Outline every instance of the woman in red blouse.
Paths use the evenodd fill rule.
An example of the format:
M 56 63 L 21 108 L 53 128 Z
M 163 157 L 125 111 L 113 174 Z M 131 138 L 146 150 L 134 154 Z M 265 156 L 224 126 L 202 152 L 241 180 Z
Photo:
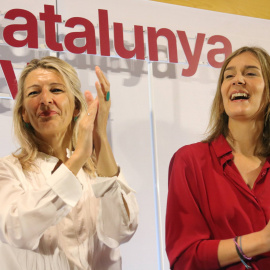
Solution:
M 216 269 L 270 269 L 270 172 L 270 105 L 270 57 L 265 50 L 255 47 L 242 47 L 236 51 L 225 61 L 220 74 L 216 95 L 212 107 L 209 136 L 205 141 L 182 147 L 173 155 L 169 169 L 169 187 L 166 220 L 166 249 L 170 263 L 171 269 L 177 270 Z

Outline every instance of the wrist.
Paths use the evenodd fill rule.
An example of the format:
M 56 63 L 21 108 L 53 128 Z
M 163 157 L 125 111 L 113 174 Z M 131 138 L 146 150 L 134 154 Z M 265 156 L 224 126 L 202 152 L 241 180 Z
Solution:
M 83 151 L 75 150 L 70 157 L 69 160 L 73 164 L 77 166 L 82 167 L 85 163 L 86 162 L 88 157 L 87 152 L 88 151 Z
M 106 149 L 108 144 L 109 144 L 108 138 L 106 133 L 101 133 L 103 134 L 95 134 L 93 137 L 93 142 L 96 153 L 98 155 L 101 150 L 101 148 L 105 148 Z
M 94 130 L 93 135 L 94 139 L 105 140 L 103 139 L 107 138 L 107 133 L 106 129 L 102 130 Z
M 267 229 L 266 230 L 267 226 L 266 226 L 265 228 L 257 233 L 258 235 L 258 240 L 260 244 L 261 250 L 263 250 L 263 252 L 269 252 L 270 250 L 270 235 Z
M 106 172 L 101 171 L 97 169 L 97 176 L 100 177 L 110 177 L 119 176 L 120 172 L 120 167 L 118 166 L 114 167 L 116 168 L 111 168 L 110 172 L 106 171 Z

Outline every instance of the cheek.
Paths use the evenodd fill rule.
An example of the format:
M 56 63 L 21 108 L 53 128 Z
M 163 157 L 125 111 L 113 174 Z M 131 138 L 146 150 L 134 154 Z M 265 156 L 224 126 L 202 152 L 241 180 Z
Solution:
M 230 93 L 231 83 L 228 81 L 223 81 L 223 83 L 221 85 L 221 95 L 223 100 L 224 100 L 228 99 L 229 91 Z
M 27 104 L 23 103 L 22 116 L 24 121 L 27 122 L 29 121 L 29 117 L 28 106 Z
M 24 109 L 29 115 L 33 113 L 34 112 L 36 107 L 35 102 L 34 100 L 30 100 L 32 101 L 25 102 L 24 105 Z
M 264 95 L 265 91 L 267 91 L 265 84 L 266 83 L 262 83 L 260 89 L 261 87 L 261 92 L 262 98 Z M 268 89 L 268 91 L 269 91 L 269 90 Z
M 256 80 L 258 81 L 254 81 L 252 86 L 259 94 L 260 92 L 262 96 L 264 94 L 262 93 L 266 90 L 266 86 L 264 80 L 260 79 Z
M 223 102 L 225 98 L 226 96 L 226 92 L 225 87 L 223 84 L 221 87 L 221 95 Z
M 226 89 L 224 85 L 222 85 L 221 90 L 221 97 L 220 108 L 220 112 L 224 112 L 225 110 L 225 113 L 227 109 L 229 105 L 229 103 L 228 105 L 229 101 L 227 97 L 227 93 Z
M 68 99 L 66 99 L 62 101 L 62 107 L 65 111 L 66 116 L 71 117 L 73 116 L 73 114 L 75 107 L 74 102 Z
M 265 85 L 263 82 L 262 84 L 258 85 L 260 84 L 254 85 L 254 88 L 256 88 L 256 94 L 254 91 L 254 93 L 257 97 L 258 100 L 260 100 L 260 102 L 264 102 L 264 100 L 266 97 L 265 93 L 266 89 L 265 90 Z
M 23 104 L 26 117 L 28 117 L 29 122 L 32 118 L 32 120 L 35 118 L 37 110 L 38 110 L 38 102 L 33 99 L 33 100 L 28 101 Z

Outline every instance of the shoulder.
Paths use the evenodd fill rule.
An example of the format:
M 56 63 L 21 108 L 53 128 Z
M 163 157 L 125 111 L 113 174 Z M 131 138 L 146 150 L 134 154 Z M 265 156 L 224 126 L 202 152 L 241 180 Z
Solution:
M 20 161 L 18 159 L 18 158 L 11 154 L 12 155 L 5 156 L 0 158 L 0 162 L 9 163 L 15 164 Z
M 172 157 L 170 162 L 169 169 L 169 177 L 173 172 L 178 174 L 180 173 L 187 174 L 194 173 L 197 171 L 199 171 L 206 166 L 210 166 L 206 164 L 208 164 L 210 159 L 211 159 L 212 154 L 211 156 L 210 144 L 206 142 L 198 142 L 196 143 L 184 146 L 177 150 Z
M 177 150 L 174 154 L 172 158 L 172 160 L 179 160 L 186 161 L 186 162 L 194 160 L 199 159 L 209 153 L 209 143 L 203 142 L 199 142 L 188 145 L 186 145 Z
M 22 167 L 19 160 L 18 159 L 18 158 L 12 155 L 7 155 L 9 156 L 1 157 L 0 160 L 0 168 L 4 168 L 8 169 L 6 168 L 13 169 L 21 169 L 22 171 Z

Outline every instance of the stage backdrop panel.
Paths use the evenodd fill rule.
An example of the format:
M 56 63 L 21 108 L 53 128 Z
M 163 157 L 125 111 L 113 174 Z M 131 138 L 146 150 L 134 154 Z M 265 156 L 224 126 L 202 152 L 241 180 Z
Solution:
M 139 228 L 132 240 L 121 247 L 123 258 L 123 270 L 168 270 L 169 266 L 165 250 L 165 221 L 167 190 L 167 177 L 169 161 L 174 152 L 181 146 L 203 140 L 208 122 L 211 104 L 215 94 L 220 64 L 224 59 L 224 51 L 213 58 L 209 57 L 210 50 L 226 48 L 227 52 L 244 45 L 260 45 L 270 52 L 270 21 L 246 17 L 165 4 L 146 0 L 121 0 L 111 1 L 107 0 L 93 1 L 80 0 L 74 1 L 66 0 L 48 1 L 50 0 L 34 1 L 30 0 L 22 1 L 14 0 L 3 2 L 0 9 L 0 60 L 10 60 L 17 80 L 22 67 L 33 58 L 38 58 L 48 55 L 55 55 L 75 66 L 82 84 L 82 91 L 89 90 L 96 94 L 94 84 L 96 80 L 94 69 L 96 65 L 100 66 L 111 83 L 111 91 L 112 105 L 108 125 L 108 133 L 114 154 L 129 183 L 136 191 L 140 209 Z M 7 44 L 3 36 L 4 28 L 11 24 L 25 24 L 25 18 L 17 18 L 13 21 L 4 18 L 7 11 L 20 8 L 35 15 L 38 23 L 38 48 L 16 47 Z M 0 157 L 9 154 L 18 147 L 12 134 L 12 115 L 13 101 L 3 68 L 0 72 L 0 119 L 1 137 Z M 74 17 L 83 18 L 94 26 L 94 38 L 89 38 L 90 53 L 71 53 L 72 44 L 66 44 L 66 37 L 69 33 L 86 31 L 84 26 L 67 27 L 65 22 Z M 55 24 L 56 42 L 63 46 L 60 52 L 50 49 L 47 43 L 46 23 L 40 19 L 40 15 L 48 6 L 61 16 L 61 22 Z M 121 38 L 120 23 L 123 28 L 123 36 L 125 48 L 131 51 L 136 43 L 144 46 L 130 60 L 128 56 L 123 56 L 123 50 L 115 49 Z M 23 31 L 15 33 L 14 38 L 21 40 L 26 39 L 27 33 Z M 85 45 L 85 39 L 75 39 L 73 46 L 78 48 Z M 161 35 L 157 40 L 148 37 L 159 30 Z M 136 41 L 134 32 L 143 28 L 143 34 L 139 33 Z M 155 43 L 157 43 L 158 57 L 155 58 Z M 164 33 L 168 34 L 170 42 L 164 37 Z M 108 20 L 108 29 L 103 21 Z

